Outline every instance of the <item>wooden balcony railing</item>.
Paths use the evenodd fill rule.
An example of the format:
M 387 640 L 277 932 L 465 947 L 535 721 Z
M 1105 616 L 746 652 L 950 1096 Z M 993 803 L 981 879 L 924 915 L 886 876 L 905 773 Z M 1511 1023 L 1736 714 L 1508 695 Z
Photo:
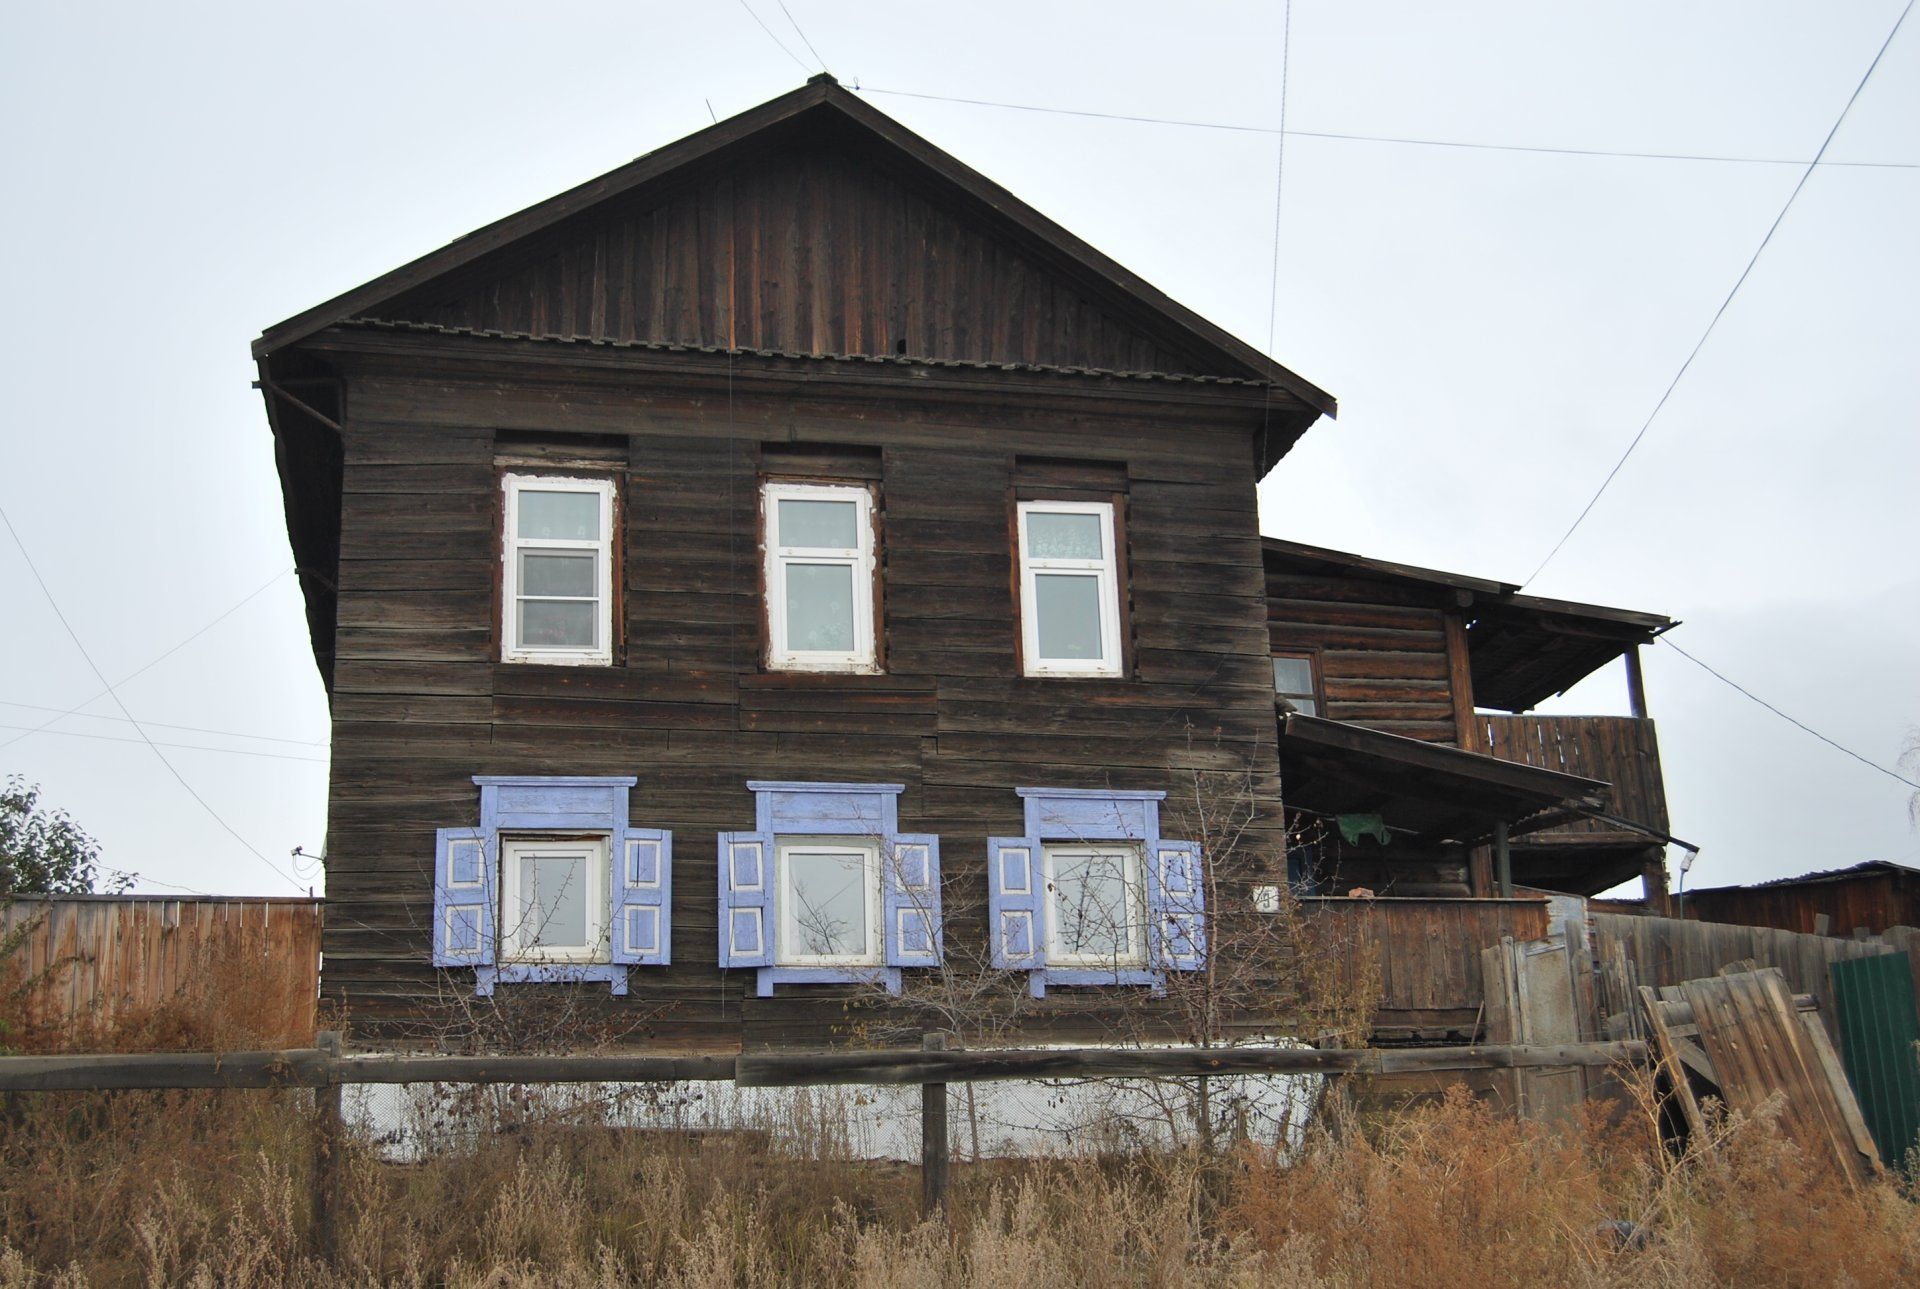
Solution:
M 1654 722 L 1642 718 L 1609 716 L 1480 715 L 1485 751 L 1496 758 L 1607 782 L 1613 787 L 1609 813 L 1664 833 L 1668 831 L 1668 815 Z M 1528 842 L 1620 831 L 1606 822 L 1584 820 L 1528 836 Z

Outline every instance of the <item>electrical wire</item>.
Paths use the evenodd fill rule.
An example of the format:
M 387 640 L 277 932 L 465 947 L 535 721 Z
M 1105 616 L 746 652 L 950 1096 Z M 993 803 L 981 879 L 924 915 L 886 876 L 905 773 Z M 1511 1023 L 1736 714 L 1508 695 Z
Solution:
M 57 602 L 24 542 L 4 508 L 0 506 L 0 523 L 4 523 L 42 593 L 79 653 L 127 719 L 171 774 L 206 813 L 258 860 L 291 885 L 299 889 L 300 883 L 249 842 L 196 791 L 156 743 L 145 732 L 92 657 Z
M 1813 160 L 1807 163 L 1790 194 L 1727 294 L 1634 437 L 1575 519 L 1521 586 L 1529 585 L 1548 566 L 1592 511 L 1654 423 L 1746 281 L 1828 149 L 1911 10 L 1914 0 L 1908 1 L 1832 125 Z
M 123 677 L 116 685 L 100 691 L 74 707 L 65 709 L 58 715 L 38 726 L 33 727 L 0 744 L 0 751 L 36 733 L 42 732 L 66 717 L 81 714 L 85 708 L 112 693 L 114 688 L 123 687 L 139 676 L 150 670 L 222 622 L 277 583 L 280 579 L 296 571 L 290 566 L 277 573 L 216 617 L 139 668 Z
M 811 75 L 813 70 L 787 46 L 779 38 L 751 7 L 746 0 L 738 0 L 740 5 L 778 47 L 804 71 Z
M 1655 639 L 1711 675 L 1770 712 L 1831 747 L 1910 788 L 1920 790 L 1920 782 L 1911 779 L 1856 752 L 1792 716 L 1725 675 L 1672 641 L 1667 635 L 1661 635 Z
M 41 730 L 53 737 L 77 738 L 137 745 L 150 742 L 152 746 L 195 751 L 326 765 L 330 761 L 323 757 L 309 757 L 248 749 L 226 748 L 170 742 L 155 742 L 141 738 L 124 738 L 116 735 L 66 730 Z M 0 729 L 17 730 L 32 728 L 8 723 L 0 723 Z M 138 729 L 140 723 L 132 722 Z
M 821 71 L 830 74 L 830 70 L 824 60 L 793 16 L 784 0 L 776 0 L 781 10 L 808 50 L 814 57 L 819 64 Z
M 1791 158 L 1775 158 L 1696 153 L 1670 153 L 1501 143 L 1294 129 L 1168 118 L 1063 108 L 869 87 L 856 83 L 848 87 L 858 92 L 1034 113 L 1218 131 L 1270 135 L 1284 133 L 1291 137 L 1429 147 L 1591 157 L 1764 165 L 1806 165 L 1804 161 Z M 1817 163 L 1824 166 L 1884 169 L 1920 169 L 1920 162 L 1822 160 Z
M 147 727 L 241 739 L 279 743 L 305 747 L 327 747 L 327 740 L 310 740 L 253 734 L 219 729 L 167 723 L 148 720 L 143 722 Z M 14 707 L 28 710 L 59 713 L 63 716 L 77 716 L 82 719 L 125 723 L 125 718 L 99 714 L 65 711 L 59 708 L 0 699 L 0 707 Z M 9 725 L 3 728 L 29 728 Z

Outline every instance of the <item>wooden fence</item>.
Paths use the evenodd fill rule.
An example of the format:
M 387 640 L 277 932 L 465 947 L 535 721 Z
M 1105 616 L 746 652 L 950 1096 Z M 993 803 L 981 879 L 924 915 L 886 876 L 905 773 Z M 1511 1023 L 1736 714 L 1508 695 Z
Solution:
M 311 1043 L 316 1021 L 322 916 L 321 901 L 311 899 L 125 896 L 66 896 L 0 901 L 0 946 L 11 947 L 3 964 L 22 994 L 19 1003 L 44 1025 L 111 1024 L 118 1017 L 163 1006 L 200 1002 L 231 1007 L 235 999 L 208 996 L 212 991 L 244 986 L 246 1016 L 267 1021 L 260 1029 L 293 1043 Z
M 1916 991 L 1920 993 L 1920 931 L 1898 926 L 1875 938 L 1859 939 L 1809 935 L 1769 928 L 1595 912 L 1589 916 L 1603 976 L 1618 975 L 1622 963 L 1632 978 L 1611 982 L 1613 995 L 1640 986 L 1663 987 L 1714 976 L 1724 967 L 1749 960 L 1761 967 L 1778 967 L 1794 993 L 1814 996 L 1833 1039 L 1835 1010 L 1829 970 L 1833 962 L 1907 950 L 1916 975 Z

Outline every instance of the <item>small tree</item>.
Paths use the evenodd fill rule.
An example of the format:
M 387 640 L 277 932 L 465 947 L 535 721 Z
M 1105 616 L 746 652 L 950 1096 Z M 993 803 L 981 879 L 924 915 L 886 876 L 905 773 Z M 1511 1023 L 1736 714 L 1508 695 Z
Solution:
M 63 811 L 45 809 L 40 806 L 40 788 L 13 775 L 0 792 L 0 900 L 25 895 L 65 895 L 93 893 L 98 879 L 99 844 Z M 107 884 L 110 890 L 125 890 L 131 881 L 123 874 Z

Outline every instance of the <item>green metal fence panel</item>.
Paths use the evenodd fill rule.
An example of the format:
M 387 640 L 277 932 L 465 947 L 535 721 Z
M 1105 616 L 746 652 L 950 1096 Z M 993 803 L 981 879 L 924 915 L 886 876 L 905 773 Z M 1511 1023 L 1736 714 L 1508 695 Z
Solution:
M 1833 962 L 1830 967 L 1845 1067 L 1869 1131 L 1884 1161 L 1894 1168 L 1913 1163 L 1909 1153 L 1920 1145 L 1920 1022 L 1908 954 L 1902 952 Z

